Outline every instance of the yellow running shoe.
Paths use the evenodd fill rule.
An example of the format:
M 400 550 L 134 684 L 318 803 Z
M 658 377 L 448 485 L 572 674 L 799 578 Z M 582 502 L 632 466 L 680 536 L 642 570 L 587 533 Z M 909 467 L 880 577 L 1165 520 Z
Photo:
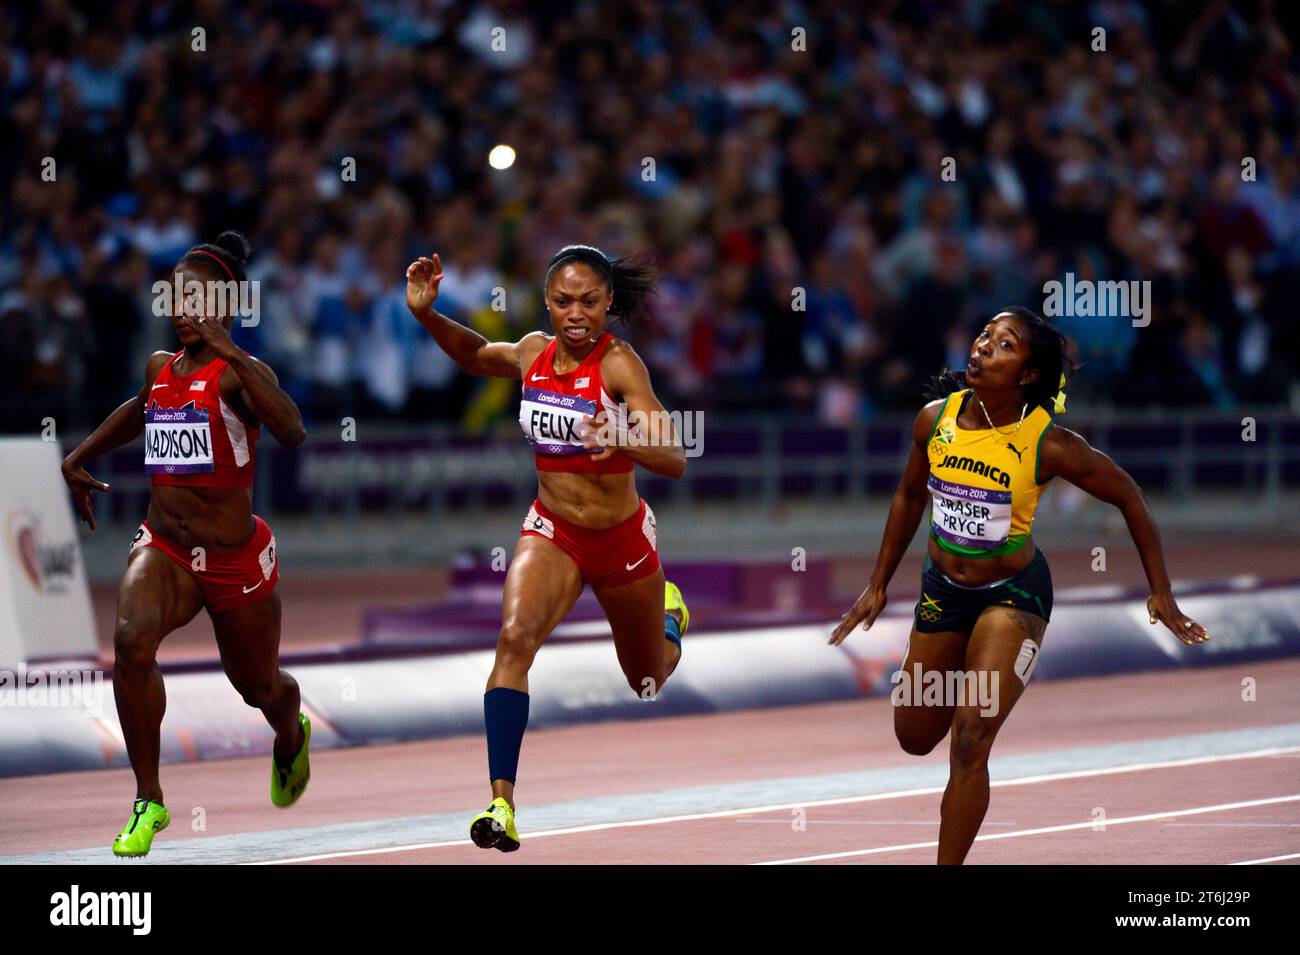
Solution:
M 470 835 L 475 845 L 481 848 L 495 848 L 503 852 L 511 852 L 520 849 L 520 842 L 514 819 L 514 813 L 509 804 L 503 797 L 495 797 L 486 811 L 475 816 L 471 822 Z
M 689 626 L 690 615 L 681 592 L 677 585 L 669 581 L 665 581 L 665 612 L 679 611 L 681 615 L 681 634 L 685 634 Z
M 305 790 L 310 778 L 309 749 L 311 734 L 311 725 L 307 716 L 300 712 L 298 719 L 304 738 L 303 744 L 287 769 L 282 769 L 273 754 L 272 758 L 271 801 L 276 807 L 285 808 L 295 803 Z
M 150 800 L 138 799 L 133 802 L 132 816 L 114 841 L 112 848 L 115 855 L 122 857 L 143 857 L 150 851 L 153 838 L 156 833 L 166 829 L 170 822 L 169 811 L 161 804 Z

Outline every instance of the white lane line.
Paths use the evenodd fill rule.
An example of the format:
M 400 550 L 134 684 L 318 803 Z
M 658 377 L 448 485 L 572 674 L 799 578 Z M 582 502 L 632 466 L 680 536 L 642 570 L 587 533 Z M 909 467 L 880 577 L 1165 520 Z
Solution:
M 1233 828 L 1244 828 L 1265 829 L 1270 828 L 1291 829 L 1300 828 L 1300 823 L 1227 822 L 1225 823 L 1168 823 L 1163 826 L 1167 828 L 1218 828 L 1222 829 Z
M 876 820 L 854 819 L 810 819 L 802 820 L 802 824 L 810 826 L 815 825 L 856 825 L 879 826 L 921 826 L 933 828 L 939 824 L 939 820 L 934 818 L 923 820 L 902 820 L 880 819 Z M 774 825 L 788 827 L 792 826 L 792 820 L 784 818 L 768 819 L 756 819 L 743 818 L 735 820 L 737 824 L 751 824 Z M 1014 822 L 996 822 L 984 821 L 982 828 L 1012 827 L 1018 824 Z
M 1255 865 L 1300 858 L 1300 853 L 1289 854 L 1270 857 L 1259 859 L 1242 861 L 1231 863 L 1229 865 Z
M 239 863 L 237 864 L 256 866 L 290 864 L 349 857 L 358 857 L 399 852 L 467 845 L 473 845 L 470 839 L 404 845 L 394 847 L 344 851 L 281 859 Z
M 604 823 L 539 831 L 525 834 L 530 839 L 585 833 L 620 828 L 628 828 L 837 805 L 843 805 L 942 793 L 947 786 L 939 786 L 838 798 L 786 803 Z M 1042 774 L 991 781 L 991 787 L 1024 785 L 1150 770 L 1175 768 L 1236 760 L 1270 757 L 1300 752 L 1300 746 L 1270 748 L 1245 752 L 1140 763 L 1048 774 Z M 349 850 L 246 863 L 250 865 L 290 864 L 467 845 L 472 844 L 466 839 L 462 840 L 412 844 L 362 850 Z
M 1172 817 L 1194 815 L 1289 802 L 1300 801 L 1300 794 L 1177 810 L 1172 810 L 1118 818 L 1107 818 L 1104 823 L 1107 828 L 1117 825 L 1150 821 Z M 934 848 L 938 846 L 938 841 L 881 847 L 754 863 L 756 865 L 785 865 L 845 858 L 924 848 Z M 983 842 L 1092 828 L 1097 824 L 1097 820 L 977 836 L 975 842 Z

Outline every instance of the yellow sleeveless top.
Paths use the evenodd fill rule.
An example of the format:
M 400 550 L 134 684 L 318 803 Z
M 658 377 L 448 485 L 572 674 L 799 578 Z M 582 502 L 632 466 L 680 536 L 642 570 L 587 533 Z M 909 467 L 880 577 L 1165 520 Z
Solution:
M 967 558 L 995 557 L 1013 553 L 1027 541 L 1043 485 L 1038 478 L 1038 460 L 1042 439 L 1052 425 L 1052 415 L 1039 405 L 1030 410 L 1014 435 L 987 429 L 970 430 L 957 427 L 956 419 L 971 389 L 964 389 L 949 395 L 939 413 L 927 447 L 931 475 L 928 485 L 932 498 L 931 535 L 944 551 Z

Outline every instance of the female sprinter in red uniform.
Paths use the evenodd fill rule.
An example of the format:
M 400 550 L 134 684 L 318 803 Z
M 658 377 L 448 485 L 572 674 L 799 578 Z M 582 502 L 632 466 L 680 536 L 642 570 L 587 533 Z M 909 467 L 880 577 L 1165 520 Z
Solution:
M 282 808 L 296 801 L 308 782 L 310 723 L 300 711 L 300 690 L 292 677 L 278 668 L 281 607 L 275 589 L 279 578 L 274 536 L 268 526 L 251 512 L 255 447 L 262 424 L 287 448 L 301 445 L 306 435 L 299 411 L 270 368 L 240 350 L 231 340 L 229 314 L 205 314 L 205 295 L 187 294 L 180 315 L 172 308 L 172 321 L 183 348 L 175 353 L 157 352 L 150 357 L 142 390 L 114 412 L 64 461 L 62 470 L 83 519 L 95 530 L 91 492 L 109 490 L 82 466 L 145 433 L 145 465 L 153 488 L 147 517 L 135 535 L 118 595 L 113 682 L 117 709 L 137 787 L 132 813 L 112 847 L 118 856 L 144 856 L 156 834 L 170 823 L 159 780 L 160 728 L 167 700 L 155 652 L 164 637 L 206 608 L 213 625 L 224 671 L 247 703 L 261 710 L 275 732 L 271 801 Z M 226 231 L 212 244 L 198 245 L 183 256 L 175 270 L 182 283 L 243 283 L 248 246 L 242 235 Z
M 515 343 L 493 343 L 433 310 L 442 274 L 439 256 L 421 258 L 407 268 L 407 304 L 415 317 L 459 367 L 472 374 L 522 380 L 521 426 L 535 453 L 539 494 L 526 516 L 504 587 L 502 628 L 484 699 L 492 803 L 471 822 L 471 838 L 480 848 L 519 849 L 513 795 L 519 752 L 528 717 L 528 671 L 540 646 L 572 607 L 587 583 L 591 585 L 611 626 L 617 657 L 632 690 L 651 699 L 678 663 L 689 616 L 678 587 L 666 581 L 658 559 L 654 515 L 636 491 L 633 472 L 637 463 L 656 474 L 678 479 L 685 472 L 685 453 L 672 426 L 659 440 L 657 427 L 630 446 L 620 436 L 631 422 L 662 423 L 666 413 L 653 392 L 645 366 L 629 345 L 603 330 L 611 308 L 626 321 L 636 318 L 654 285 L 651 268 L 608 258 L 591 246 L 570 245 L 552 258 L 545 278 L 545 298 L 555 334 L 531 333 Z
M 927 755 L 951 730 L 950 777 L 942 800 L 938 863 L 963 863 L 983 820 L 989 801 L 988 757 L 995 737 L 1032 675 L 1052 606 L 1051 575 L 1029 532 L 1042 486 L 1057 476 L 1121 510 L 1141 559 L 1152 593 L 1146 604 L 1153 624 L 1158 620 L 1188 645 L 1209 639 L 1203 627 L 1181 613 L 1174 600 L 1155 521 L 1137 485 L 1124 470 L 1073 432 L 1053 425 L 1052 410 L 1063 411 L 1066 358 L 1064 336 L 1033 311 L 1015 306 L 998 313 L 975 339 L 965 373 L 946 372 L 935 380 L 934 398 L 916 417 L 909 461 L 892 503 L 871 582 L 835 630 L 830 642 L 839 645 L 860 622 L 868 630 L 886 605 L 886 590 L 931 498 L 932 523 L 919 598 L 902 672 L 915 688 L 918 664 L 922 682 L 929 671 L 993 674 L 994 710 L 980 701 L 947 699 L 939 706 L 920 705 L 915 690 L 894 709 L 895 734 L 905 752 Z

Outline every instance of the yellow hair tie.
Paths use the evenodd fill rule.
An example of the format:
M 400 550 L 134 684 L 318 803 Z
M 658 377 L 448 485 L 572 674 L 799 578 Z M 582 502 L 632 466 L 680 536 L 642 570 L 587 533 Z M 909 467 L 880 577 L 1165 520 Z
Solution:
M 1054 411 L 1057 415 L 1066 412 L 1065 400 L 1066 402 L 1066 394 L 1064 388 L 1067 380 L 1062 372 L 1058 386 L 1058 393 L 1053 397 Z

